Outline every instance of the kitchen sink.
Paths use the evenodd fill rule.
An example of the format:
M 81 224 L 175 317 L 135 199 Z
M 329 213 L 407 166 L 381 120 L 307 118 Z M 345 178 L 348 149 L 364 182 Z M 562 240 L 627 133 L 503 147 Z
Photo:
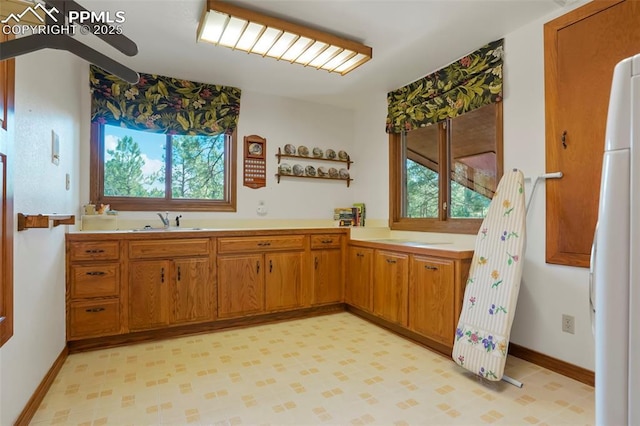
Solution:
M 129 232 L 183 232 L 190 231 L 205 230 L 204 228 L 196 227 L 171 227 L 167 228 L 161 227 L 157 228 L 153 227 L 145 227 L 141 228 L 135 228 L 130 230 Z

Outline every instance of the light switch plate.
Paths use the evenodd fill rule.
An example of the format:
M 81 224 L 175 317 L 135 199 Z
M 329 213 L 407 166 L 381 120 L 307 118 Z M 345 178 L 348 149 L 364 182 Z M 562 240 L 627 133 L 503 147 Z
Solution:
M 52 131 L 52 163 L 55 165 L 59 165 L 60 156 L 59 151 L 59 136 L 53 129 Z

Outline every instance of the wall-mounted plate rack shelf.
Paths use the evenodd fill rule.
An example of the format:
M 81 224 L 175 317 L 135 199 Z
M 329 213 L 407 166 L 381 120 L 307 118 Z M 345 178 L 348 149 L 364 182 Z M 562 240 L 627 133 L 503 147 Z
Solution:
M 347 187 L 350 187 L 350 182 L 354 179 L 350 178 L 336 178 L 320 176 L 312 176 L 296 175 L 282 174 L 278 173 L 275 175 L 277 179 L 277 183 L 280 183 L 280 177 L 291 178 L 316 179 L 320 179 L 336 181 L 342 181 L 346 182 Z
M 281 158 L 290 158 L 299 159 L 305 161 L 325 161 L 346 164 L 346 168 L 349 169 L 353 161 L 351 161 L 349 156 L 347 156 L 347 159 L 338 159 L 340 158 L 332 159 L 321 157 L 307 156 L 288 154 L 283 154 L 280 147 L 278 147 L 278 151 L 276 155 L 278 159 L 278 165 L 280 162 Z M 287 174 L 282 176 L 288 176 Z M 294 177 L 299 177 L 298 175 Z
M 52 221 L 54 227 L 60 225 L 75 225 L 75 216 L 70 214 L 59 214 L 55 213 L 47 214 L 27 215 L 22 213 L 17 213 L 18 223 L 18 231 L 20 231 L 32 228 L 49 228 L 49 221 Z

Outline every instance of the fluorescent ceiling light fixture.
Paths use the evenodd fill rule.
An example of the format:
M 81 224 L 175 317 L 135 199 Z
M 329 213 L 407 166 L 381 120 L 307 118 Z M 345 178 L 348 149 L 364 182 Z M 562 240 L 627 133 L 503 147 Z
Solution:
M 372 56 L 372 48 L 358 42 L 346 39 L 321 31 L 296 24 L 236 6 L 221 0 L 207 0 L 197 32 L 197 41 L 203 41 L 230 48 L 273 58 L 344 75 L 370 60 Z

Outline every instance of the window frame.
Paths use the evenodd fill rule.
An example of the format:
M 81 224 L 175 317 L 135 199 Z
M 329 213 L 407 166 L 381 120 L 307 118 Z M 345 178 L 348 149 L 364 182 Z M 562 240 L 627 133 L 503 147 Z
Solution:
M 440 168 L 440 176 L 449 176 L 449 179 L 439 179 L 439 206 L 437 218 L 408 218 L 402 216 L 403 206 L 403 194 L 405 190 L 405 183 L 404 174 L 406 167 L 402 134 L 396 133 L 389 133 L 389 226 L 391 230 L 456 233 L 461 234 L 476 234 L 481 226 L 483 219 L 463 218 L 448 218 L 448 210 L 443 209 L 443 199 L 450 207 L 450 183 L 451 179 L 450 144 L 450 118 L 445 121 L 437 124 L 439 131 L 438 141 L 439 145 L 439 164 L 445 166 Z M 503 102 L 497 102 L 495 115 L 497 180 L 503 175 Z
M 237 202 L 237 129 L 225 141 L 225 183 L 224 200 L 171 199 L 169 193 L 162 198 L 121 197 L 104 196 L 104 124 L 92 123 L 90 141 L 90 195 L 90 200 L 98 205 L 103 204 L 109 204 L 112 209 L 124 211 L 144 211 L 167 210 L 226 212 L 236 212 Z M 171 170 L 171 158 L 167 157 L 167 171 Z

